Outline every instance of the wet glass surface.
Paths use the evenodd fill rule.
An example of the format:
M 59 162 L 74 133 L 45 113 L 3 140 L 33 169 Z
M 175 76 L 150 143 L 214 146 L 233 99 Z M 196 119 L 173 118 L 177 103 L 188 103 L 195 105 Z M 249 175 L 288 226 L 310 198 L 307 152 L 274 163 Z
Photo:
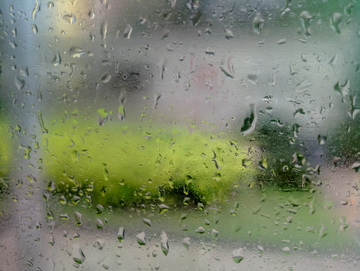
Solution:
M 360 258 L 360 191 L 359 82 L 360 4 L 356 0 L 339 1 L 251 0 L 247 1 L 155 0 L 150 1 L 112 0 L 20 1 L 0 2 L 0 270 L 345 270 L 358 270 Z

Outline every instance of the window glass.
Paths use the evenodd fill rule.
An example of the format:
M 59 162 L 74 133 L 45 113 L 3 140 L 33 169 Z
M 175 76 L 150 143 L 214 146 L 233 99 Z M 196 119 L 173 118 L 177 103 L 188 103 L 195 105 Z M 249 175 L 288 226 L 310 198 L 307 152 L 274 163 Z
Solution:
M 359 90 L 360 6 L 357 0 L 219 0 L 118 0 L 16 1 L 4 0 L 0 5 L 0 270 L 338 270 L 358 270 L 360 258 L 360 105 Z

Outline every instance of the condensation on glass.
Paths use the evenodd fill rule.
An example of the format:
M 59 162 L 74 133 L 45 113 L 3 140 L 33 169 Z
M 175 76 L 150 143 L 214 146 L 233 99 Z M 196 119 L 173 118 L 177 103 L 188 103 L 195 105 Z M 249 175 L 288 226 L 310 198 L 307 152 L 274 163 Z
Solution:
M 360 3 L 355 0 L 249 0 L 245 1 L 177 0 L 120 0 L 16 1 L 4 0 L 0 7 L 0 270 L 324 270 L 358 270 L 360 266 L 360 136 L 359 59 L 360 37 Z

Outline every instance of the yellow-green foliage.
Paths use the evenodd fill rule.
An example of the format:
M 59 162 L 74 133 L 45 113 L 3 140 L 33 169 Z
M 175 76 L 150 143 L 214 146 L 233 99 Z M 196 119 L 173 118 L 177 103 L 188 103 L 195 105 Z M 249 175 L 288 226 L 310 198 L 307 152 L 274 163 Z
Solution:
M 11 136 L 8 130 L 10 130 L 6 121 L 0 119 L 0 177 L 8 174 L 9 170 L 10 157 L 11 149 L 11 142 L 10 140 Z
M 249 181 L 246 176 L 253 176 L 254 167 L 245 168 L 242 164 L 244 159 L 248 159 L 247 148 L 238 138 L 236 142 L 227 134 L 210 134 L 208 130 L 191 129 L 187 127 L 161 126 L 149 128 L 149 124 L 137 123 L 126 126 L 119 122 L 108 122 L 101 126 L 97 125 L 89 126 L 89 122 L 80 123 L 68 121 L 47 126 L 48 132 L 44 137 L 45 150 L 43 155 L 46 171 L 54 180 L 59 191 L 71 191 L 89 194 L 95 202 L 115 205 L 140 203 L 144 200 L 158 200 L 167 202 L 173 197 L 188 197 L 192 200 L 205 202 L 217 199 L 223 199 L 234 185 L 243 182 Z

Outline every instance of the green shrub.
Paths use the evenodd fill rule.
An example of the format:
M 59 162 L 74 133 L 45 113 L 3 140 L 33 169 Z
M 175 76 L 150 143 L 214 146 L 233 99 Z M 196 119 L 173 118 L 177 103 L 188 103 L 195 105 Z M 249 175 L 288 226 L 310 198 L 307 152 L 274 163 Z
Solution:
M 108 204 L 114 206 L 140 204 L 144 202 L 164 202 L 168 203 L 182 201 L 186 204 L 190 202 L 199 202 L 206 203 L 211 201 L 224 200 L 235 184 L 250 182 L 255 173 L 255 167 L 243 167 L 243 159 L 250 159 L 245 142 L 240 136 L 235 140 L 230 134 L 211 134 L 210 130 L 197 128 L 160 126 L 148 128 L 133 123 L 128 126 L 122 126 L 117 123 L 107 123 L 102 126 L 89 126 L 87 121 L 80 123 L 68 121 L 47 128 L 49 133 L 44 134 L 43 141 L 45 145 L 44 160 L 46 172 L 54 181 L 56 187 L 55 191 L 60 195 L 64 196 L 74 203 L 78 200 L 85 198 L 95 204 Z

